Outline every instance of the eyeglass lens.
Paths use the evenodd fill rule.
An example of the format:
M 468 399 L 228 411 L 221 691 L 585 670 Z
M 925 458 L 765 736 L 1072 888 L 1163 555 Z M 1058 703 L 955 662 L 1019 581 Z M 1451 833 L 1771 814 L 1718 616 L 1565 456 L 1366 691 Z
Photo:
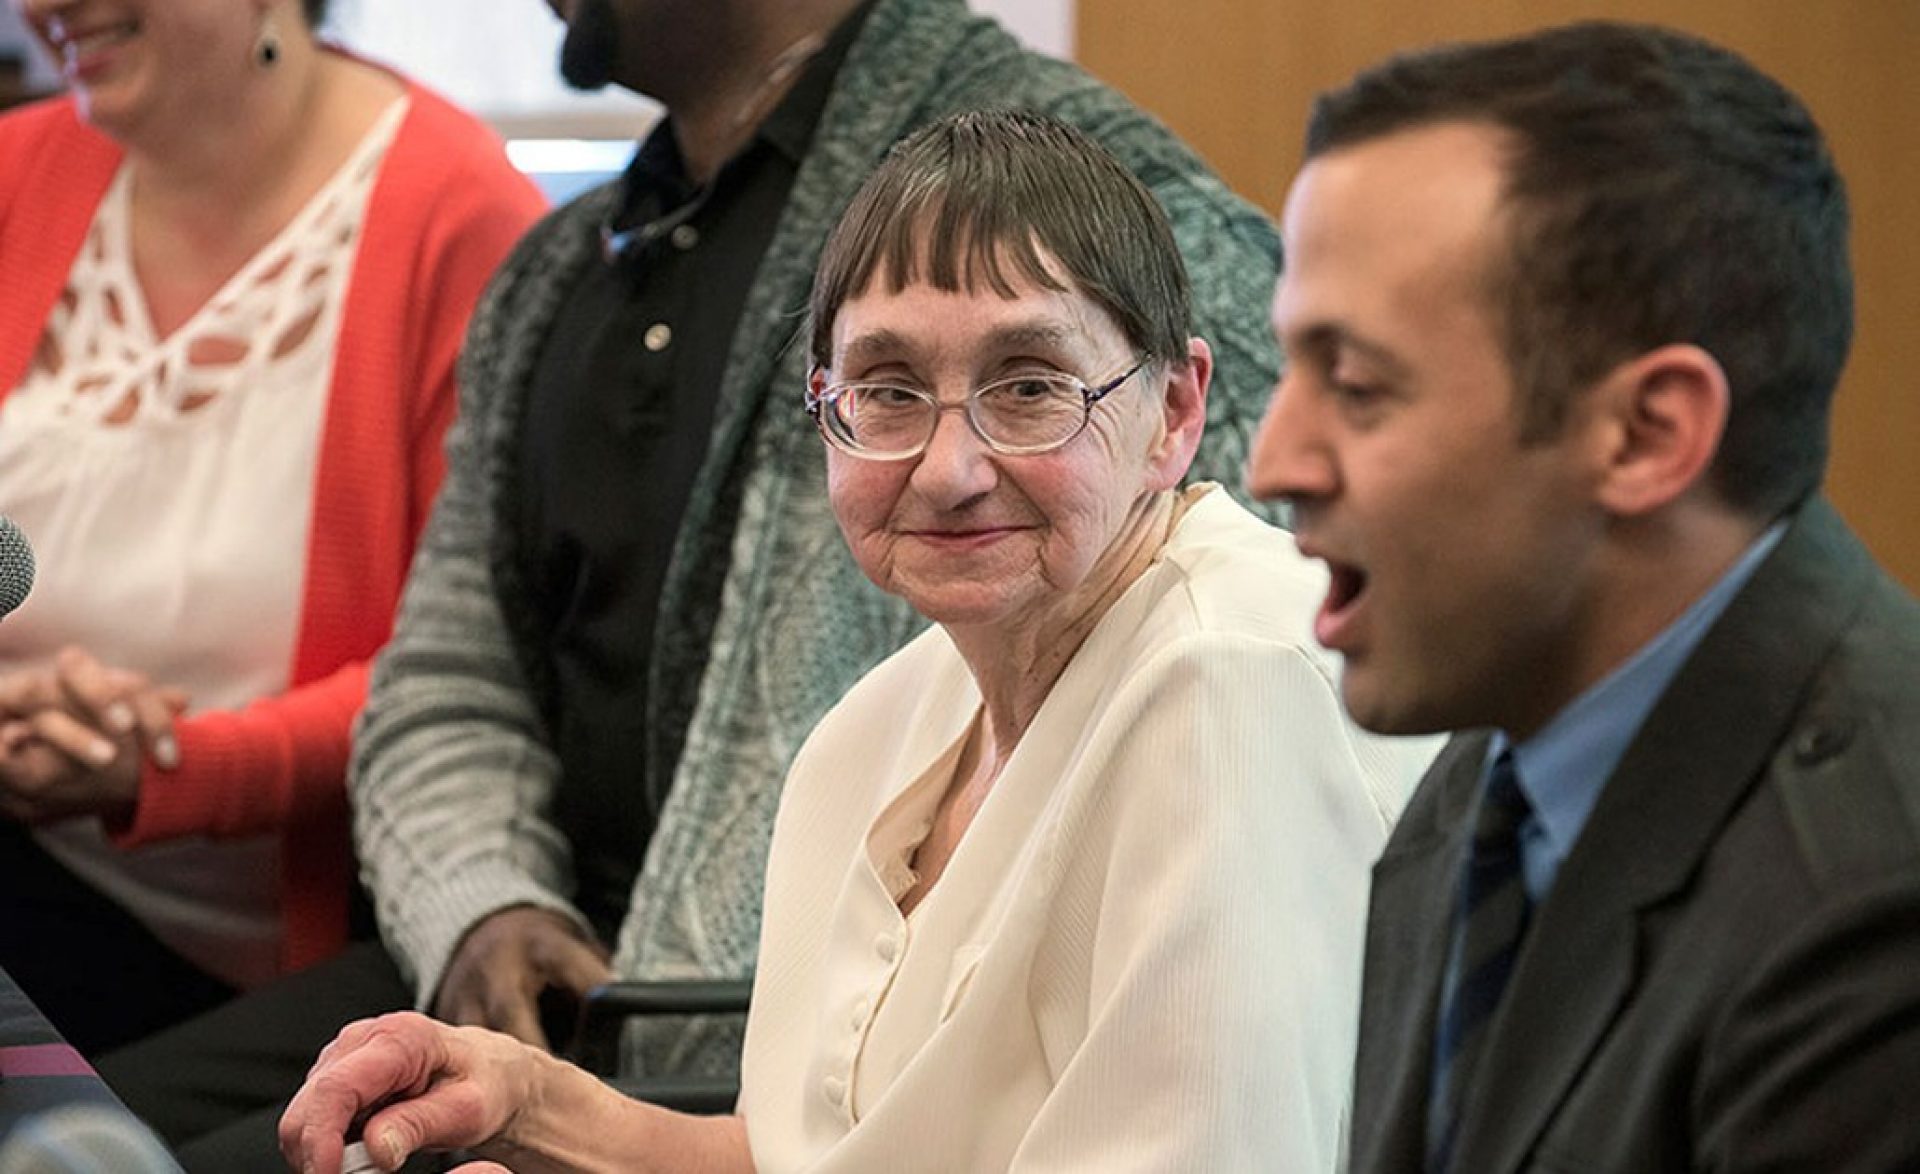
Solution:
M 1088 410 L 1085 386 L 1072 377 L 1035 375 L 1003 380 L 976 389 L 966 406 L 975 429 L 995 447 L 1020 450 L 1044 449 L 1067 442 L 1084 426 Z M 878 385 L 848 385 L 835 390 L 827 417 L 837 433 L 861 449 L 876 453 L 903 453 L 918 449 L 931 438 L 941 409 L 935 400 L 916 390 Z

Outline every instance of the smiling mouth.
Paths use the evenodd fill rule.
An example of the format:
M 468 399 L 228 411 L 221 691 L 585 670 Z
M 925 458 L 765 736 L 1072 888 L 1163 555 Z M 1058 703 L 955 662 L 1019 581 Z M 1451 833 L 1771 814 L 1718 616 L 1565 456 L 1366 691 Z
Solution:
M 1017 527 L 1007 526 L 1003 527 L 986 527 L 963 530 L 914 530 L 908 532 L 911 537 L 936 545 L 968 546 L 984 544 L 1017 532 Z
M 65 63 L 70 66 L 90 56 L 130 39 L 139 33 L 141 26 L 136 18 L 95 28 L 75 31 L 56 23 L 50 31 L 49 42 L 59 53 Z

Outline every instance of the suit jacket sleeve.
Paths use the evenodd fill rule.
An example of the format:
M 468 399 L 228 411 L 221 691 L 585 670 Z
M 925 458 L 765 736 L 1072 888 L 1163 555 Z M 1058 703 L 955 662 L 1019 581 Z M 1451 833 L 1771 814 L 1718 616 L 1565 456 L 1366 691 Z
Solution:
M 1870 887 L 1851 890 L 1784 943 L 1739 992 L 1707 1037 L 1698 1104 L 1700 1170 L 1717 1172 L 1812 1170 L 1872 1174 L 1920 1170 L 1920 1114 L 1912 1100 L 1920 1084 L 1920 873 L 1908 868 Z

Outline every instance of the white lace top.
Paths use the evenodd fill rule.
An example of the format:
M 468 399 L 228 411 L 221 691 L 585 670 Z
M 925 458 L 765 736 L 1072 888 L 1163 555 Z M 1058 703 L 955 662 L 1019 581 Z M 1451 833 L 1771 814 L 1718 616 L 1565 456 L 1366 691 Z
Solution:
M 175 332 L 157 337 L 131 261 L 131 172 L 123 166 L 102 201 L 23 383 L 0 404 L 0 508 L 33 537 L 40 571 L 31 599 L 0 628 L 0 671 L 45 662 L 70 643 L 189 692 L 194 710 L 231 709 L 287 689 L 299 624 L 314 479 L 341 310 L 369 192 L 408 104 L 403 98 L 386 110 L 346 163 L 285 227 Z M 121 902 L 185 957 L 230 982 L 250 986 L 275 974 L 280 937 L 277 840 L 187 840 L 122 852 L 107 844 L 95 819 L 45 828 L 40 841 L 72 870 Z

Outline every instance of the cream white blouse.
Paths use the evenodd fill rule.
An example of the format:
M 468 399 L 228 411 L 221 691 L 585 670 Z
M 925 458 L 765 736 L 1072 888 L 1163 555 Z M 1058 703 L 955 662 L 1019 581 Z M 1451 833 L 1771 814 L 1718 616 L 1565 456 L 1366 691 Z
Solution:
M 1100 622 L 1059 680 L 933 888 L 906 918 L 896 898 L 913 881 L 906 864 L 935 811 L 980 700 L 965 665 L 940 629 L 931 630 L 867 676 L 815 731 L 791 770 L 770 850 L 760 959 L 745 1049 L 741 1106 L 760 1174 L 800 1171 L 1335 1171 L 1344 1145 L 1370 864 L 1438 741 L 1377 739 L 1352 727 L 1339 707 L 1335 661 L 1313 644 L 1309 628 L 1326 579 L 1292 544 L 1213 487 L 1189 508 L 1163 553 Z

